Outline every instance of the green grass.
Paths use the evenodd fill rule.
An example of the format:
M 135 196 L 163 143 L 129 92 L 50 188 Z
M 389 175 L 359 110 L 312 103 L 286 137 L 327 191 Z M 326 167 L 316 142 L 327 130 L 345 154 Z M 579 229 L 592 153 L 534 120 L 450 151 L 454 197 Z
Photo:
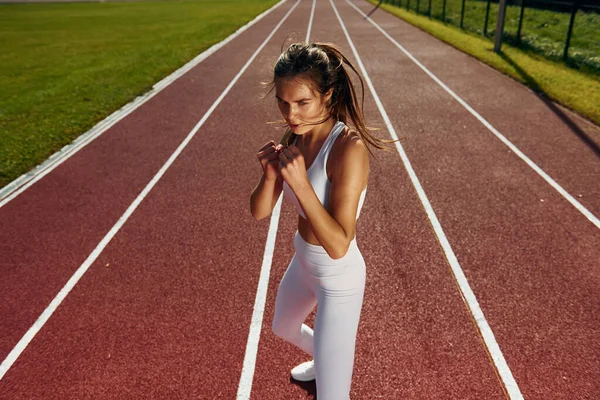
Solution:
M 458 49 L 486 63 L 496 69 L 528 86 L 538 93 L 543 93 L 553 100 L 569 108 L 600 125 L 600 81 L 596 76 L 570 68 L 562 63 L 552 61 L 533 52 L 503 44 L 501 54 L 494 53 L 492 40 L 483 36 L 464 31 L 457 27 L 423 16 L 384 3 L 381 8 L 399 17 Z M 369 0 L 373 5 L 378 3 L 373 0 Z
M 525 8 L 519 46 L 532 52 L 543 55 L 552 60 L 562 61 L 563 53 L 571 16 L 570 12 L 562 12 Z M 568 65 L 575 68 L 579 68 L 594 75 L 600 75 L 600 14 L 578 10 L 576 16 L 569 51 Z M 483 35 L 485 20 L 486 0 L 466 0 L 465 5 L 465 14 L 463 22 L 463 29 Z M 504 40 L 517 46 L 517 36 L 521 6 L 507 6 L 504 30 Z M 462 0 L 446 0 L 446 8 L 445 23 L 460 26 L 460 16 Z M 491 3 L 487 31 L 488 36 L 493 37 L 496 29 L 496 22 L 498 15 L 498 4 Z M 432 0 L 431 17 L 441 21 L 443 17 L 443 0 Z M 428 0 L 420 0 L 419 12 L 424 16 L 428 11 Z M 417 6 L 417 0 L 410 0 L 410 9 L 416 12 Z M 402 8 L 406 9 L 407 0 L 401 0 Z M 391 4 L 398 4 L 398 0 L 385 0 Z
M 525 8 L 519 46 L 553 60 L 562 60 L 563 53 L 570 19 L 570 13 L 536 9 L 532 8 Z M 570 43 L 568 65 L 596 75 L 600 75 L 600 14 L 578 10 Z M 485 22 L 486 1 L 478 0 L 466 0 L 463 28 L 468 31 L 483 34 Z M 516 45 L 521 6 L 507 6 L 504 39 Z M 462 0 L 446 0 L 446 8 L 445 21 L 450 24 L 460 26 Z M 487 31 L 487 35 L 493 37 L 495 32 L 498 9 L 498 3 L 491 3 Z M 432 0 L 431 17 L 442 21 L 443 9 L 443 0 Z M 421 0 L 419 8 L 421 14 L 426 14 L 428 10 L 428 0 Z M 416 12 L 417 0 L 410 0 L 410 9 Z M 407 0 L 401 0 L 402 8 L 406 8 Z M 398 0 L 386 0 L 386 2 L 398 4 Z
M 521 35 L 521 42 L 520 46 L 530 50 L 554 60 L 562 60 L 569 24 L 570 14 L 534 9 L 525 9 Z M 600 75 L 600 24 L 600 14 L 577 11 L 568 54 L 568 65 Z M 505 28 L 506 36 L 516 44 L 520 8 L 510 6 L 507 10 L 507 16 Z M 494 20 L 491 29 L 493 36 L 497 11 L 492 15 Z
M 278 0 L 200 0 L 192 1 L 44 4 L 12 4 L 0 5 L 0 134 L 0 187 L 4 186 L 39 163 L 119 108 L 150 89 L 157 82 L 273 5 Z

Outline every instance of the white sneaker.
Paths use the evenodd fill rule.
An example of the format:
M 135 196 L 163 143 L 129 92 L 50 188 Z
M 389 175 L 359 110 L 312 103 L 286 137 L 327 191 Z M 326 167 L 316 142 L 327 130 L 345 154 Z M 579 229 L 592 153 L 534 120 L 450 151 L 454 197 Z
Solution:
M 295 367 L 291 370 L 291 374 L 294 379 L 298 381 L 304 381 L 302 382 L 314 380 L 315 378 L 314 360 L 310 360 L 312 361 L 305 362 Z

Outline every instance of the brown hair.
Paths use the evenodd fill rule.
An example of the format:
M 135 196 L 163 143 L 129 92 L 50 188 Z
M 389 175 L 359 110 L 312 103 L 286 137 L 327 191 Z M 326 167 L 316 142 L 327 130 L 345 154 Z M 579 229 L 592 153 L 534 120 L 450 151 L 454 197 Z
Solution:
M 323 97 L 333 88 L 332 94 L 327 105 L 328 114 L 324 120 L 314 123 L 320 124 L 332 117 L 346 124 L 349 118 L 361 139 L 365 141 L 368 151 L 374 156 L 369 146 L 390 151 L 385 145 L 397 141 L 381 139 L 372 135 L 366 126 L 363 113 L 364 99 L 364 83 L 357 70 L 352 64 L 334 45 L 327 43 L 312 43 L 300 42 L 291 44 L 279 57 L 274 68 L 273 86 L 269 92 L 273 90 L 275 81 L 280 78 L 293 78 L 297 77 L 306 78 L 317 92 Z M 351 69 L 357 76 L 360 82 L 362 93 L 360 105 L 350 76 L 345 66 Z M 282 144 L 289 145 L 297 135 L 288 129 L 282 139 Z

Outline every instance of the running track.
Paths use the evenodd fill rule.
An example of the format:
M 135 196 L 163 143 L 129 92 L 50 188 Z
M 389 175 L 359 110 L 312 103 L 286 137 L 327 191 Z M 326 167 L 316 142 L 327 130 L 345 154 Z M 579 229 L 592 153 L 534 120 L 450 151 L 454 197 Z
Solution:
M 286 37 L 336 42 L 356 65 L 363 64 L 373 89 L 365 88 L 365 114 L 379 136 L 399 135 L 402 144 L 372 161 L 368 195 L 356 231 L 367 266 L 367 286 L 359 330 L 352 399 L 596 399 L 600 390 L 600 129 L 436 39 L 380 10 L 372 14 L 372 23 L 362 16 L 374 7 L 360 0 L 285 1 L 278 4 L 258 21 L 43 177 L 0 208 L 0 321 L 0 399 L 62 399 L 107 398 L 294 399 L 315 398 L 315 385 L 290 383 L 289 369 L 307 357 L 270 332 L 276 288 L 294 251 L 292 240 L 298 216 L 287 203 L 277 207 L 273 217 L 256 223 L 249 212 L 249 196 L 261 174 L 254 152 L 268 140 L 280 138 L 282 129 L 264 122 L 280 119 L 273 99 L 259 98 Z

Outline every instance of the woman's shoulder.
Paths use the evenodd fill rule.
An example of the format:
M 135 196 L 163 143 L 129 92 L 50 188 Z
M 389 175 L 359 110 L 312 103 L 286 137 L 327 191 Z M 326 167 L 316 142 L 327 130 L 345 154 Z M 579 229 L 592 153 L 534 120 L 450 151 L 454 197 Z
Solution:
M 336 139 L 332 149 L 327 168 L 327 176 L 332 181 L 343 174 L 347 176 L 355 176 L 351 179 L 358 179 L 364 182 L 362 186 L 364 191 L 369 179 L 369 152 L 365 142 L 358 133 L 350 127 L 346 126 Z
M 361 170 L 369 170 L 369 161 L 368 150 L 364 141 L 358 133 L 352 128 L 345 126 L 343 130 L 336 139 L 331 151 L 330 162 L 327 167 L 328 176 L 333 176 L 334 171 L 329 168 L 336 165 L 339 170 L 351 168 Z
M 365 142 L 356 130 L 346 125 L 345 125 L 342 131 L 334 144 L 332 151 L 337 151 L 337 155 L 341 157 L 345 157 L 346 153 L 350 153 L 352 157 L 359 155 L 364 152 L 364 154 L 368 154 L 368 150 Z M 337 149 L 334 148 L 337 146 Z

